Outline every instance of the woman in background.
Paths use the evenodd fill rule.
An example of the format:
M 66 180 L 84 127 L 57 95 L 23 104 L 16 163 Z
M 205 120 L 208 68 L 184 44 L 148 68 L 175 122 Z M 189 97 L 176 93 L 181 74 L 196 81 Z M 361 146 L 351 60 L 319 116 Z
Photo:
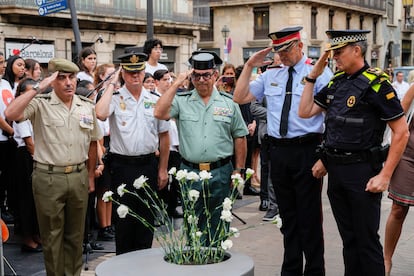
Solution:
M 96 53 L 94 49 L 90 47 L 86 47 L 80 52 L 78 65 L 80 69 L 80 70 L 77 74 L 77 78 L 80 80 L 88 80 L 93 83 L 94 81 L 94 70 L 96 69 L 97 63 L 97 57 Z
M 36 81 L 40 81 L 41 79 L 42 72 L 41 67 L 39 62 L 33 59 L 25 59 L 25 76 L 26 78 L 30 78 Z
M 33 158 L 34 151 L 33 130 L 30 120 L 26 120 L 19 122 L 13 122 L 14 134 L 14 138 L 17 143 L 17 148 L 16 152 L 15 165 L 17 173 L 15 174 L 18 196 L 17 198 L 18 206 L 17 210 L 20 224 L 20 230 L 22 237 L 22 243 L 21 250 L 25 252 L 30 252 L 34 253 L 42 251 L 42 246 L 40 241 L 38 221 L 37 220 L 32 188 L 32 184 Z M 16 98 L 30 90 L 37 82 L 36 80 L 29 78 L 24 78 L 18 83 L 16 94 Z

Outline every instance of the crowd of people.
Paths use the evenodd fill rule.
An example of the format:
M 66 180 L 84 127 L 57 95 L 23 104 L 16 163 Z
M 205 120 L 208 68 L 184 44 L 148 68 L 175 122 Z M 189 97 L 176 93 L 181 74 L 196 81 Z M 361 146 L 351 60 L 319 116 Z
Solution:
M 321 203 L 322 178 L 328 174 L 328 195 L 343 244 L 345 275 L 390 275 L 392 259 L 408 210 L 414 203 L 411 169 L 414 138 L 411 134 L 414 92 L 414 87 L 405 82 L 401 72 L 396 72 L 394 83 L 384 71 L 371 68 L 365 59 L 368 30 L 327 30 L 330 44 L 317 62 L 304 55 L 300 31 L 303 27 L 289 27 L 269 34 L 272 46 L 255 53 L 241 66 L 224 63 L 216 53 L 203 50 L 194 51 L 188 61 L 189 69 L 176 75 L 160 62 L 163 45 L 160 39 L 148 39 L 143 46 L 143 52 L 129 51 L 118 57 L 120 64 L 98 64 L 97 52 L 91 47 L 84 48 L 79 55 L 78 64 L 56 57 L 49 61 L 47 73 L 42 71 L 39 62 L 16 55 L 6 59 L 0 52 L 0 67 L 2 100 L 0 104 L 0 196 L 2 219 L 15 224 L 15 229 L 22 237 L 22 250 L 28 252 L 43 252 L 47 275 L 80 275 L 84 247 L 91 242 L 93 249 L 104 249 L 96 240 L 115 241 L 117 254 L 152 247 L 153 232 L 143 223 L 132 217 L 121 219 L 114 215 L 112 203 L 101 200 L 104 193 L 113 190 L 115 198 L 120 183 L 133 190 L 134 180 L 145 174 L 148 183 L 166 203 L 168 213 L 172 219 L 182 218 L 178 182 L 168 177 L 168 170 L 173 167 L 198 172 L 204 170 L 211 171 L 209 205 L 213 230 L 220 219 L 221 204 L 230 191 L 231 175 L 252 167 L 255 173 L 239 196 L 248 195 L 260 196 L 259 211 L 266 211 L 262 220 L 273 221 L 279 213 L 283 221 L 284 254 L 281 275 L 325 275 L 324 242 Z M 378 235 L 382 192 L 388 191 L 393 203 L 386 227 L 384 250 Z M 154 225 L 153 212 L 132 196 L 127 194 L 117 199 Z M 199 228 L 207 227 L 203 199 L 196 206 Z M 392 133 L 390 145 L 382 145 L 386 125 Z M 326 66 L 331 58 L 336 66 L 334 73 Z M 202 190 L 201 182 L 194 182 L 193 189 Z

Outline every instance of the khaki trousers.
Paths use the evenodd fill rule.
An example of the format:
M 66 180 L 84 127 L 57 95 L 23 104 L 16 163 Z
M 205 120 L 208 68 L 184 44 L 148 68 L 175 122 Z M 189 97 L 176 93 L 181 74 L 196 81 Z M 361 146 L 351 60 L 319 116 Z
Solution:
M 46 270 L 48 276 L 76 275 L 80 275 L 82 266 L 82 248 L 86 210 L 88 199 L 88 173 L 86 168 L 66 174 L 64 173 L 53 173 L 36 167 L 33 172 L 33 193 L 36 207 L 40 233 L 43 246 L 44 259 Z

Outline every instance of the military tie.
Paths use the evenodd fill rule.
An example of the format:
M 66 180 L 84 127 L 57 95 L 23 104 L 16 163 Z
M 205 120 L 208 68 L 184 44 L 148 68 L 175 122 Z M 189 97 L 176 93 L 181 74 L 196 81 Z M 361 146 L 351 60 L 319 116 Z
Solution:
M 287 133 L 288 129 L 288 120 L 292 97 L 292 90 L 293 74 L 294 68 L 290 66 L 288 70 L 289 74 L 288 80 L 286 86 L 286 92 L 284 101 L 281 115 L 280 130 L 280 136 L 285 137 Z

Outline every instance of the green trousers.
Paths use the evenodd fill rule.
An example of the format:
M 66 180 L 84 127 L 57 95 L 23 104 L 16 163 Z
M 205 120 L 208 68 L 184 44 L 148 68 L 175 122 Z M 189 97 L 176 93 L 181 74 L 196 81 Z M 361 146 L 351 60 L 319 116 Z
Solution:
M 33 172 L 33 191 L 43 248 L 45 267 L 48 276 L 63 276 L 80 275 L 82 266 L 82 248 L 86 211 L 88 199 L 88 173 L 86 168 L 68 174 L 62 173 L 51 173 L 45 170 L 35 168 Z

